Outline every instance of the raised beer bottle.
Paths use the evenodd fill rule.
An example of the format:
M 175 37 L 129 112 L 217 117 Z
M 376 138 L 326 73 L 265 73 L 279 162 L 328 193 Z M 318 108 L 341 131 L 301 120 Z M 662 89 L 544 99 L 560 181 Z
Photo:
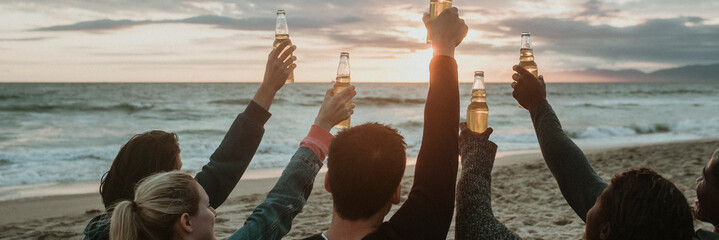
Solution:
M 472 131 L 478 133 L 483 133 L 487 129 L 488 125 L 488 115 L 489 111 L 486 102 L 486 90 L 484 82 L 484 71 L 475 71 L 474 78 L 471 95 L 471 102 L 467 109 L 467 127 Z
M 519 58 L 520 62 L 518 65 L 524 68 L 537 78 L 538 76 L 538 70 L 537 65 L 534 60 L 533 49 L 531 45 L 530 32 L 522 32 L 521 39 L 520 57 Z M 518 107 L 523 107 L 520 103 Z
M 430 8 L 429 13 L 430 15 L 430 19 L 436 18 L 444 10 L 452 7 L 452 0 L 430 0 Z M 431 45 L 432 41 L 429 32 L 427 34 L 426 43 Z
M 277 48 L 279 44 L 280 44 L 284 41 L 290 41 L 289 36 L 289 32 L 285 14 L 285 10 L 278 10 L 277 15 L 275 33 L 275 40 L 273 44 L 273 50 Z M 294 82 L 294 70 L 289 75 L 285 83 L 285 84 L 289 84 Z M 290 54 L 286 60 L 292 57 Z
M 534 60 L 534 56 L 530 38 L 530 32 L 523 32 L 521 36 L 520 61 L 519 65 L 527 70 L 531 73 L 536 77 L 538 77 L 538 70 L 537 65 Z
M 350 86 L 350 73 L 349 56 L 349 52 L 342 52 L 340 56 L 340 60 L 338 66 L 336 79 L 333 86 L 333 95 L 338 93 Z M 335 128 L 340 129 L 345 129 L 350 127 L 350 116 L 335 126 Z M 346 107 L 351 105 L 351 99 L 346 103 Z

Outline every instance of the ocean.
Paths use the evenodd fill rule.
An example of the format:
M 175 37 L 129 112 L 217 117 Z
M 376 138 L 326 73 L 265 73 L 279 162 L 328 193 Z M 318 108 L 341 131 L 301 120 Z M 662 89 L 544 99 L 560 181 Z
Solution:
M 56 84 L 42 83 L 14 84 L 0 84 L 0 187 L 17 186 L 59 182 L 98 181 L 107 170 L 122 145 L 135 134 L 156 129 L 174 132 L 179 136 L 183 169 L 193 173 L 198 171 L 217 147 L 234 119 L 252 99 L 259 83 L 66 83 Z M 547 85 L 548 97 L 568 134 L 582 148 L 614 147 L 627 145 L 713 138 L 719 137 L 719 83 L 558 83 Z M 248 171 L 254 171 L 284 167 L 313 122 L 329 83 L 316 84 L 299 83 L 285 86 L 277 95 L 270 111 L 273 115 L 265 126 L 266 133 Z M 407 84 L 357 83 L 356 109 L 351 123 L 378 122 L 388 124 L 400 130 L 408 145 L 407 156 L 416 156 L 421 142 L 424 106 L 428 84 Z M 528 111 L 518 108 L 508 83 L 497 84 L 489 83 L 488 87 L 489 125 L 495 130 L 490 139 L 499 145 L 499 151 L 506 152 L 539 149 Z M 466 108 L 469 103 L 471 84 L 460 84 L 462 120 L 466 115 Z

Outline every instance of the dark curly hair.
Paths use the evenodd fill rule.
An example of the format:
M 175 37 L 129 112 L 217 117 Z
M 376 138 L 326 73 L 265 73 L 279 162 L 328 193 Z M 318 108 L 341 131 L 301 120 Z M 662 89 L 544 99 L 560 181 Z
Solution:
M 692 212 L 683 193 L 671 182 L 649 168 L 638 168 L 629 170 L 615 176 L 611 181 L 611 185 L 599 198 L 602 209 L 602 214 L 609 223 L 609 231 L 607 239 L 665 239 L 670 240 L 692 239 L 694 231 Z

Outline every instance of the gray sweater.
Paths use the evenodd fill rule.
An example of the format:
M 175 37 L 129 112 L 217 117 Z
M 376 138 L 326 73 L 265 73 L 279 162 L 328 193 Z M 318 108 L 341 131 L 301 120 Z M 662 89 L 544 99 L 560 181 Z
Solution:
M 490 141 L 470 137 L 463 140 L 460 146 L 460 154 L 462 157 L 462 169 L 460 178 L 457 187 L 457 192 L 456 201 L 457 211 L 455 223 L 455 239 L 459 240 L 464 239 L 490 239 L 494 240 L 515 239 L 521 239 L 508 229 L 494 217 L 491 207 L 491 173 L 497 148 L 496 144 Z

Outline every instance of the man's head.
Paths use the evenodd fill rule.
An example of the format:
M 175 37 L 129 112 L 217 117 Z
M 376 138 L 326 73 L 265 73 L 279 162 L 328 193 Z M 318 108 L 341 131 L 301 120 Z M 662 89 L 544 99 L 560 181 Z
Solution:
M 329 151 L 327 163 L 328 170 L 325 181 L 325 187 L 332 195 L 335 210 L 343 219 L 352 220 L 367 219 L 393 203 L 399 203 L 399 185 L 403 175 L 406 163 L 406 157 L 405 153 L 406 145 L 402 137 L 397 130 L 378 123 L 367 123 L 339 132 L 332 142 Z
M 699 220 L 713 224 L 716 228 L 719 224 L 719 148 L 713 154 L 710 160 L 702 171 L 702 175 L 697 180 L 696 189 L 697 199 L 695 202 L 695 207 L 694 211 L 695 217 Z
M 614 177 L 609 187 L 598 197 L 594 206 L 587 212 L 585 237 L 590 240 L 601 239 L 691 239 L 694 232 L 691 210 L 682 192 L 671 182 L 650 169 L 646 168 L 639 168 L 626 171 Z

